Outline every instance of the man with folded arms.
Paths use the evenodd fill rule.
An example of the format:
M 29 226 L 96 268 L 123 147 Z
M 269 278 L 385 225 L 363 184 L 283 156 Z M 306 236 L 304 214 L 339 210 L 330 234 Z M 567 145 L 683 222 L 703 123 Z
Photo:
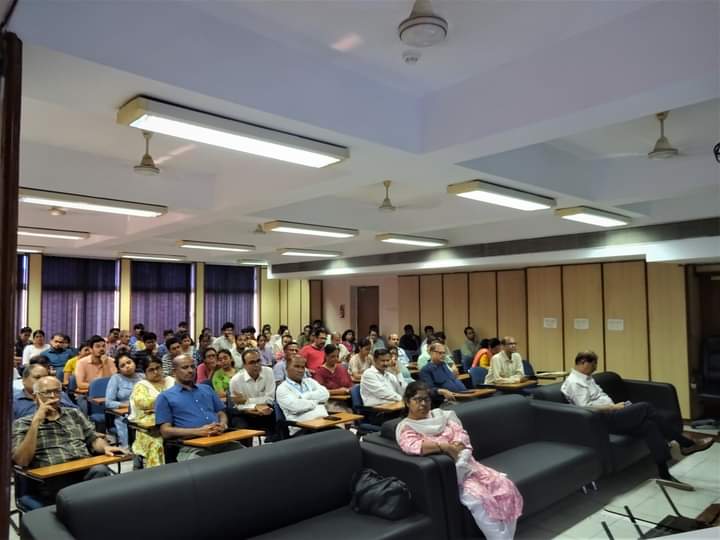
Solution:
M 304 357 L 298 354 L 289 358 L 286 369 L 287 373 L 286 379 L 277 387 L 276 398 L 279 405 L 288 421 L 307 421 L 327 416 L 328 412 L 325 406 L 330 396 L 329 391 L 319 383 L 310 377 L 305 377 L 305 369 L 306 361 Z M 289 430 L 290 435 L 298 434 L 300 428 L 290 425 Z
M 679 443 L 681 455 L 686 456 L 708 449 L 714 442 L 713 437 L 705 437 L 695 442 L 684 436 L 671 422 L 667 422 L 655 409 L 652 405 L 646 402 L 630 403 L 631 402 L 615 403 L 593 379 L 592 374 L 597 368 L 597 355 L 591 351 L 583 351 L 576 355 L 574 368 L 561 387 L 562 393 L 570 403 L 578 406 L 591 408 L 602 413 L 610 433 L 633 435 L 643 437 L 657 466 L 660 479 L 667 485 L 681 489 L 692 491 L 693 487 L 677 480 L 670 474 L 667 463 L 671 458 L 667 440 Z
M 12 450 L 12 461 L 22 467 L 34 468 L 61 464 L 66 462 L 91 456 L 91 451 L 96 454 L 121 455 L 127 453 L 122 449 L 108 444 L 104 439 L 97 437 L 92 423 L 76 408 L 64 407 L 61 402 L 62 389 L 60 381 L 51 376 L 45 376 L 34 383 L 33 392 L 37 407 L 35 414 L 24 416 L 13 423 Z M 48 479 L 38 487 L 40 497 L 48 504 L 52 504 L 56 493 L 62 488 L 81 481 L 108 476 L 112 474 L 106 465 L 98 465 L 89 469 Z
M 430 394 L 434 402 L 442 401 L 444 399 L 451 401 L 455 400 L 454 393 L 461 392 L 467 390 L 463 383 L 457 379 L 455 374 L 447 365 L 445 359 L 447 352 L 446 346 L 441 341 L 434 341 L 428 347 L 428 351 L 430 355 L 430 361 L 420 370 L 419 377 L 430 389 Z
M 274 439 L 275 425 L 275 417 L 273 408 L 276 385 L 274 380 L 273 371 L 270 367 L 262 366 L 260 358 L 261 354 L 259 350 L 250 348 L 243 351 L 242 357 L 244 369 L 237 372 L 230 381 L 230 395 L 236 411 L 232 415 L 232 427 L 252 428 L 265 430 L 270 439 Z
M 406 384 L 404 380 L 398 379 L 398 377 L 387 369 L 390 361 L 390 353 L 385 349 L 376 349 L 373 354 L 373 365 L 363 372 L 360 385 L 361 397 L 362 397 L 364 406 L 369 407 L 401 401 Z
M 228 424 L 225 406 L 216 395 L 211 386 L 205 384 L 195 385 L 195 367 L 193 358 L 184 354 L 173 358 L 173 376 L 176 381 L 175 386 L 159 394 L 155 404 L 156 423 L 160 428 L 160 433 L 164 439 L 184 439 L 219 435 L 227 430 Z M 177 461 L 185 461 L 212 454 L 240 448 L 237 444 L 230 443 L 205 449 L 183 446 L 178 453 Z
M 511 336 L 507 336 L 500 341 L 504 349 L 492 357 L 485 381 L 486 385 L 519 383 L 526 379 L 523 367 L 522 358 L 517 351 L 517 344 L 515 338 Z

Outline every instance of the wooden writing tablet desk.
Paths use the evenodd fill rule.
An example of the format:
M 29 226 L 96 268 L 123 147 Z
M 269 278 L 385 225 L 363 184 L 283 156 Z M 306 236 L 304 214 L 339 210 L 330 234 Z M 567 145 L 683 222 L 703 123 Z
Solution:
M 103 454 L 69 461 L 64 463 L 31 469 L 24 471 L 29 475 L 35 478 L 41 479 L 45 479 L 85 470 L 87 470 L 97 465 L 108 465 L 131 459 L 133 457 L 129 455 L 107 456 Z
M 453 393 L 453 396 L 458 400 L 469 399 L 482 398 L 487 397 L 495 393 L 497 391 L 493 388 L 484 388 L 482 389 L 476 389 L 470 390 L 466 392 Z
M 256 436 L 261 436 L 265 434 L 265 432 L 260 430 L 240 429 L 241 430 L 227 431 L 219 435 L 205 437 L 201 437 L 183 440 L 182 443 L 184 445 L 203 448 L 207 448 L 225 444 L 230 442 L 234 442 L 249 439 L 251 439 Z
M 304 421 L 299 421 L 295 423 L 296 426 L 307 429 L 321 429 L 350 423 L 356 420 L 360 420 L 364 418 L 362 415 L 353 414 L 353 413 L 340 412 L 329 415 L 338 419 L 337 420 L 333 420 L 325 418 L 320 418 Z
M 349 394 L 344 394 L 332 395 L 332 394 L 329 396 L 329 400 L 346 401 L 350 401 L 351 399 L 351 395 Z
M 470 374 L 468 373 L 460 373 L 462 374 L 458 374 L 456 378 L 461 381 L 469 380 L 470 378 Z
M 405 409 L 405 405 L 403 401 L 399 401 L 395 402 L 392 402 L 374 406 L 371 409 L 378 412 L 394 412 L 401 411 Z
M 524 388 L 529 386 L 533 386 L 537 384 L 537 382 L 533 380 L 527 380 L 529 381 L 524 381 L 516 383 L 498 384 L 491 385 L 495 388 L 499 390 L 515 390 Z

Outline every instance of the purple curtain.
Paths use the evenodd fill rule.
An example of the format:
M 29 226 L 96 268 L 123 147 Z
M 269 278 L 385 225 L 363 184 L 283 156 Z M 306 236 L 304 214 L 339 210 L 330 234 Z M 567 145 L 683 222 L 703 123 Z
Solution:
M 43 258 L 42 279 L 42 302 L 41 321 L 47 337 L 56 332 L 69 335 L 74 345 L 78 345 L 92 335 L 105 335 L 114 322 L 115 296 L 117 277 L 117 266 L 116 261 L 47 256 Z
M 14 325 L 15 335 L 19 335 L 19 330 L 24 326 L 23 323 L 24 316 L 23 309 L 23 295 L 27 290 L 27 269 L 28 259 L 27 255 L 17 255 L 17 269 L 16 292 L 16 296 L 14 310 Z
M 247 267 L 205 265 L 205 325 L 213 330 L 214 335 L 220 335 L 222 325 L 227 321 L 233 322 L 238 329 L 252 324 L 255 281 L 255 269 Z
M 189 299 L 191 291 L 191 265 L 183 264 L 133 261 L 131 275 L 131 312 L 132 324 L 140 323 L 144 324 L 146 330 L 154 332 L 161 337 L 164 329 L 175 329 L 179 321 L 189 320 Z

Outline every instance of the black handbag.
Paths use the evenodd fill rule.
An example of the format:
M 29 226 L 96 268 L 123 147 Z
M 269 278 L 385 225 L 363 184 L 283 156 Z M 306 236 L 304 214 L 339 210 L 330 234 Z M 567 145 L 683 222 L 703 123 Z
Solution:
M 365 468 L 355 476 L 352 498 L 350 503 L 353 510 L 359 513 L 372 515 L 390 520 L 398 520 L 406 517 L 411 514 L 412 510 L 411 494 L 406 484 L 397 478 L 393 477 L 383 477 L 373 470 Z

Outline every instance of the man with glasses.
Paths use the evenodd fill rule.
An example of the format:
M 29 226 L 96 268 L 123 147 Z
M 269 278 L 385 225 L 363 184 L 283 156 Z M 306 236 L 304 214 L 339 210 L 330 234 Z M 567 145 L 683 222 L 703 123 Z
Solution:
M 485 385 L 518 383 L 526 379 L 523 367 L 522 358 L 517 351 L 517 343 L 514 337 L 510 336 L 506 336 L 500 341 L 504 349 L 492 357 L 485 381 Z
M 244 350 L 242 356 L 244 369 L 236 373 L 230 381 L 230 388 L 231 402 L 234 406 L 231 416 L 231 426 L 239 428 L 264 429 L 272 441 L 275 430 L 275 418 L 273 406 L 276 386 L 272 368 L 261 365 L 261 353 L 258 349 L 249 348 Z
M 109 455 L 126 454 L 125 450 L 108 444 L 105 440 L 96 435 L 93 424 L 77 409 L 63 406 L 61 402 L 62 389 L 61 384 L 55 377 L 45 376 L 34 382 L 33 391 L 37 407 L 35 414 L 24 416 L 13 423 L 12 448 L 12 461 L 22 467 L 38 467 L 61 464 L 76 459 L 90 457 L 92 453 Z M 112 475 L 110 469 L 103 464 L 84 471 L 63 475 L 46 480 L 38 489 L 36 496 L 40 497 L 48 504 L 52 504 L 56 493 L 64 487 L 82 481 Z
M 419 377 L 421 381 L 425 383 L 430 390 L 430 394 L 435 402 L 444 400 L 455 401 L 454 393 L 465 391 L 466 389 L 463 383 L 457 379 L 455 374 L 448 366 L 445 360 L 447 352 L 446 347 L 441 341 L 433 341 L 428 347 L 428 351 L 430 355 L 430 361 L 420 371 Z
M 33 391 L 33 387 L 36 382 L 45 377 L 49 376 L 49 371 L 44 365 L 37 363 L 25 367 L 22 374 L 22 390 L 16 391 L 13 396 L 13 419 L 16 420 L 22 417 L 35 414 L 37 407 L 37 403 Z M 60 397 L 60 407 L 78 408 L 63 391 Z

